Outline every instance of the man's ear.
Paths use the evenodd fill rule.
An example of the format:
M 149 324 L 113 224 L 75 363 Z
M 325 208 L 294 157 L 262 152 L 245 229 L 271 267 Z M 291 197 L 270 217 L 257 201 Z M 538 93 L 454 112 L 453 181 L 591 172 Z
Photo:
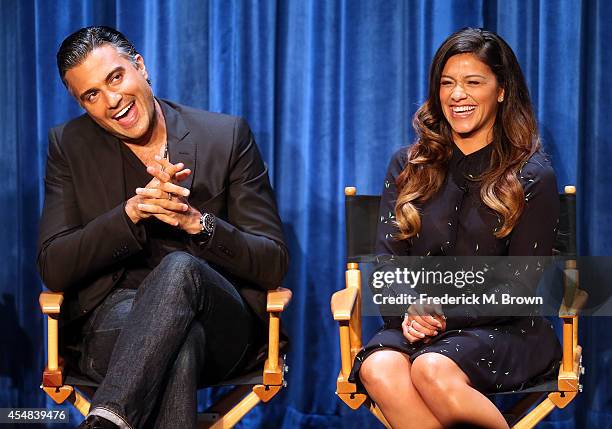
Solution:
M 142 74 L 146 81 L 147 78 L 148 80 L 148 72 L 147 72 L 143 57 L 139 54 L 137 54 L 134 58 L 136 62 L 136 67 L 141 74 Z
M 82 101 L 79 97 L 73 90 L 71 86 L 65 80 L 65 86 L 68 92 L 81 108 L 85 109 L 85 108 Z

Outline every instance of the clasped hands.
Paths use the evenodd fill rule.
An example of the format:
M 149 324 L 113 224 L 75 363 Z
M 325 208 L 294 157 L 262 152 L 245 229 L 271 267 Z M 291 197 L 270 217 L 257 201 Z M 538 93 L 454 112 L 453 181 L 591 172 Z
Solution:
M 191 169 L 185 169 L 183 163 L 172 164 L 166 159 L 156 156 L 154 165 L 147 166 L 147 171 L 153 178 L 145 187 L 136 189 L 136 194 L 126 202 L 125 211 L 134 224 L 152 216 L 172 226 L 180 228 L 190 234 L 196 234 L 201 230 L 200 221 L 200 212 L 188 203 L 187 198 L 190 193 L 189 189 L 177 185 L 191 174 Z
M 446 330 L 446 319 L 443 313 L 440 305 L 431 305 L 413 304 L 408 307 L 407 312 L 402 323 L 402 331 L 405 338 L 411 343 L 419 341 L 426 343 L 430 342 L 431 338 Z

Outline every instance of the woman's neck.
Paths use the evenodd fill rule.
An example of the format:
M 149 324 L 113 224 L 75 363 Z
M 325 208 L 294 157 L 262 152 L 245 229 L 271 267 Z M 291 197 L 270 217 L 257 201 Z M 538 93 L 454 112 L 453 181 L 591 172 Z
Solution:
M 453 132 L 453 141 L 464 155 L 468 155 L 477 151 L 481 149 L 489 144 L 493 141 L 493 132 L 492 128 L 486 131 L 482 130 L 482 131 L 471 134 L 464 134 L 464 135 Z

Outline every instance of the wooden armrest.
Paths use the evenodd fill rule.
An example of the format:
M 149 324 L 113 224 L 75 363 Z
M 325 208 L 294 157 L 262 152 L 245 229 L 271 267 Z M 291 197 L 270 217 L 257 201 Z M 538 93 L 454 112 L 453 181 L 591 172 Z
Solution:
M 357 298 L 358 292 L 357 288 L 350 287 L 334 293 L 331 300 L 331 311 L 332 311 L 334 320 L 339 321 L 349 321 Z
M 61 306 L 63 302 L 64 296 L 62 292 L 42 292 L 39 297 L 39 303 L 43 314 L 59 314 L 61 310 Z
M 43 377 L 43 385 L 57 387 L 62 385 L 62 370 L 60 367 L 60 361 L 58 351 L 58 343 L 59 331 L 58 318 L 54 316 L 60 313 L 64 297 L 63 293 L 59 292 L 52 292 L 44 291 L 39 296 L 39 302 L 42 312 L 48 316 L 47 325 L 47 336 L 48 362 Z
M 292 294 L 291 290 L 280 287 L 267 293 L 267 311 L 269 314 L 269 319 L 268 358 L 265 365 L 264 374 L 264 383 L 278 384 L 275 382 L 282 378 L 282 368 L 279 367 L 279 347 L 280 325 L 280 314 L 285 308 L 291 300 Z
M 275 290 L 267 292 L 267 312 L 271 312 L 275 313 L 282 312 L 289 303 L 292 297 L 292 293 L 291 290 L 284 288 L 280 287 Z

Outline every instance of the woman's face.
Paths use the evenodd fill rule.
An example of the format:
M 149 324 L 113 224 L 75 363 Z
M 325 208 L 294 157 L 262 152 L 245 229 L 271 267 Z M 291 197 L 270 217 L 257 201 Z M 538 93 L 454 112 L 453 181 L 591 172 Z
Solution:
M 439 95 L 443 113 L 451 127 L 455 143 L 462 143 L 483 146 L 489 143 L 492 139 L 492 131 L 499 103 L 503 98 L 504 90 L 499 87 L 496 77 L 488 66 L 471 53 L 456 54 L 449 58 L 445 65 L 441 75 Z

